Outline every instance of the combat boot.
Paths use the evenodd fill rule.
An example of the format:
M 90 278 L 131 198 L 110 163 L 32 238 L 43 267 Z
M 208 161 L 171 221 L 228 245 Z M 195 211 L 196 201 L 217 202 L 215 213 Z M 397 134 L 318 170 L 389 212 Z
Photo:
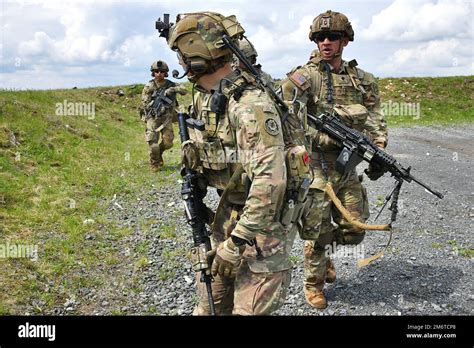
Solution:
M 307 303 L 313 307 L 319 309 L 325 309 L 327 306 L 327 302 L 324 294 L 323 291 L 315 288 L 311 288 L 309 289 L 305 287 L 304 288 L 304 292 Z
M 158 165 L 151 165 L 151 168 L 153 172 L 157 172 L 160 171 L 161 167 Z
M 163 167 L 164 163 L 163 156 L 162 157 L 163 153 L 161 150 L 157 161 L 159 167 Z
M 333 262 L 329 259 L 327 263 L 326 282 L 327 283 L 333 283 L 336 279 L 336 272 L 335 267 Z
M 150 164 L 152 171 L 157 172 L 161 169 L 162 165 L 162 163 L 161 165 L 158 161 L 152 160 L 150 160 Z

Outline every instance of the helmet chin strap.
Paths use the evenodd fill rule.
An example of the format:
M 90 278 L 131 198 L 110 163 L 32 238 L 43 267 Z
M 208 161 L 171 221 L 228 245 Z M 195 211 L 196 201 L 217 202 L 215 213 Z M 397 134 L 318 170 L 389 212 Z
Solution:
M 339 57 L 341 57 L 342 56 L 343 48 L 342 42 L 340 40 L 339 44 L 339 48 L 338 52 L 334 55 L 334 58 Z

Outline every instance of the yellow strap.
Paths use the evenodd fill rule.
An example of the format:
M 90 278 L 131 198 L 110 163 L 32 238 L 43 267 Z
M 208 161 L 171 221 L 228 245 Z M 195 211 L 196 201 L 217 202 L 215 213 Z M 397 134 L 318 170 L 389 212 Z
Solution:
M 232 221 L 236 221 L 238 217 L 239 212 L 237 210 L 233 209 L 231 213 L 230 218 Z
M 390 235 L 389 240 L 384 250 L 374 255 L 364 259 L 358 260 L 357 265 L 360 268 L 364 267 L 383 256 L 385 251 L 387 250 L 391 242 L 392 236 L 392 230 L 391 225 L 387 224 L 381 225 L 371 225 L 363 223 L 358 220 L 352 216 L 350 212 L 344 207 L 336 195 L 330 182 L 328 182 L 326 186 L 326 192 L 333 202 L 334 204 L 341 213 L 346 220 L 352 225 L 361 229 L 368 230 L 379 230 L 390 231 Z
M 390 231 L 392 227 L 388 224 L 376 225 L 372 225 L 366 224 L 361 222 L 351 215 L 351 213 L 344 207 L 339 199 L 336 195 L 330 182 L 326 183 L 326 192 L 342 215 L 350 224 L 358 228 L 366 230 L 379 230 Z
M 368 265 L 379 258 L 384 255 L 384 254 L 387 250 L 391 242 L 392 238 L 393 230 L 390 230 L 390 233 L 389 240 L 386 246 L 383 251 L 380 252 L 375 255 L 372 256 L 364 259 L 358 260 L 357 265 L 359 269 Z

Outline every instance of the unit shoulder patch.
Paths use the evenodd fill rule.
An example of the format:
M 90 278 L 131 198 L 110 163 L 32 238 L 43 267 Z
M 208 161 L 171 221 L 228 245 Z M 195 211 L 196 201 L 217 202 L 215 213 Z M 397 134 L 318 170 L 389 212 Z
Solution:
M 264 124 L 266 132 L 271 135 L 274 136 L 278 135 L 279 133 L 279 126 L 276 120 L 272 118 L 269 118 L 265 120 L 265 124 Z

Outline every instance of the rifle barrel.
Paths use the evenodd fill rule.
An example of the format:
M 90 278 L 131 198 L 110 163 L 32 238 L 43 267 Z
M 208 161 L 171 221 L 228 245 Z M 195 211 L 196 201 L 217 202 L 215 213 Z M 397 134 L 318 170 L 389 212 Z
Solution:
M 444 196 L 439 192 L 434 190 L 435 189 L 430 188 L 429 186 L 418 179 L 410 175 L 411 179 L 418 184 L 427 190 L 427 191 L 441 199 L 443 199 Z

